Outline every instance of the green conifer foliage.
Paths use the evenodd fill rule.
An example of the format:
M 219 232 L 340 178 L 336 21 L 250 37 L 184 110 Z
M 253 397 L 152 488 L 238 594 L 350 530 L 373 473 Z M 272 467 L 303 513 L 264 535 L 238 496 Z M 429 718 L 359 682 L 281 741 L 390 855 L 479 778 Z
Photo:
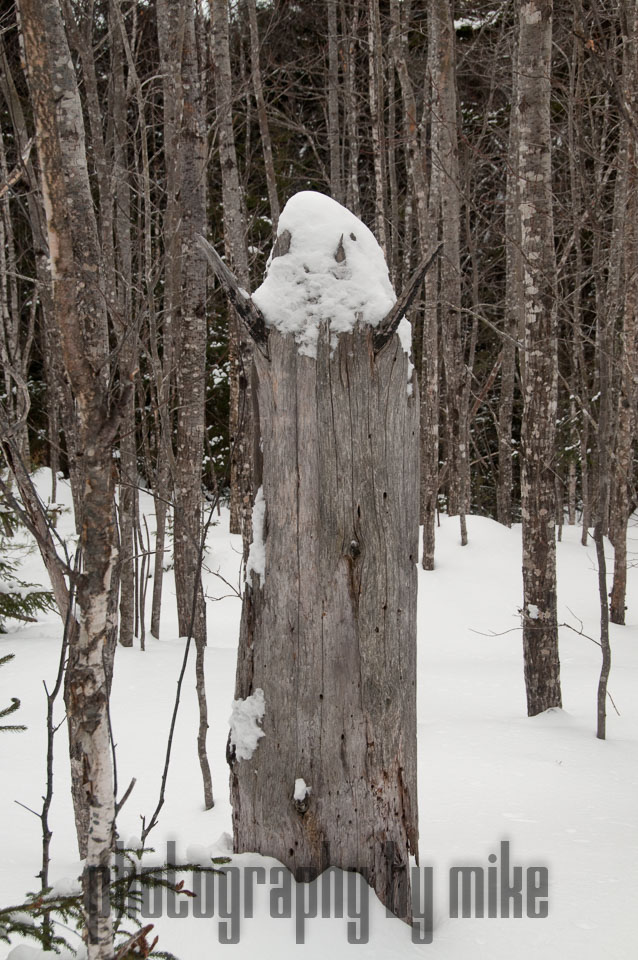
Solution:
M 17 566 L 16 562 L 7 558 L 7 552 L 9 548 L 6 538 L 0 536 L 0 634 L 5 632 L 5 619 L 15 619 L 27 622 L 35 622 L 36 614 L 52 610 L 53 598 L 51 592 L 46 590 L 42 586 L 26 583 L 16 576 Z

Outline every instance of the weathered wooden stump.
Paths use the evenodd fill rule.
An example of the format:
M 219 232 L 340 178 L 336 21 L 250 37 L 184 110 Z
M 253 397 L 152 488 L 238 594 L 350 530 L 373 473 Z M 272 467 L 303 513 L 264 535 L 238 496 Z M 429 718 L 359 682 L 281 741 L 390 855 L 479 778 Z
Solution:
M 315 194 L 294 196 L 284 211 L 267 279 L 253 298 L 264 314 L 245 304 L 245 316 L 261 348 L 255 351 L 256 493 L 253 546 L 248 560 L 229 751 L 235 851 L 255 851 L 275 857 L 303 879 L 330 866 L 359 870 L 389 908 L 409 918 L 409 855 L 417 856 L 416 715 L 416 621 L 418 526 L 418 400 L 403 328 L 395 332 L 418 279 L 395 308 L 382 253 L 366 227 L 333 201 Z M 378 283 L 348 264 L 363 248 L 374 257 L 369 271 L 383 271 Z M 367 293 L 348 324 L 340 308 L 358 298 L 345 288 L 355 281 Z M 323 251 L 319 257 L 307 248 L 314 235 Z M 313 230 L 301 218 L 302 206 L 315 224 Z M 278 296 L 285 319 L 278 330 Z M 328 247 L 333 262 L 323 275 Z M 346 291 L 338 304 L 340 282 Z M 327 304 L 333 315 L 320 316 Z

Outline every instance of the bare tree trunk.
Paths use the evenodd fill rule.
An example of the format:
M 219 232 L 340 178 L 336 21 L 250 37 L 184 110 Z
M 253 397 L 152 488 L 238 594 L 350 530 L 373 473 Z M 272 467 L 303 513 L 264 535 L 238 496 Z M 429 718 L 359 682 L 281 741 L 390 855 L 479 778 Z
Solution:
M 49 432 L 56 454 L 59 435 L 57 428 L 58 415 L 63 426 L 70 477 L 76 529 L 80 531 L 83 508 L 83 462 L 79 454 L 81 439 L 75 425 L 75 403 L 64 365 L 61 333 L 56 318 L 49 252 L 48 232 L 40 178 L 36 173 L 33 160 L 30 156 L 25 165 L 29 184 L 28 201 L 29 223 L 35 254 L 36 275 L 44 329 L 45 365 L 50 416 Z M 64 575 L 41 505 L 28 476 L 25 463 L 19 450 L 15 449 L 11 458 L 11 468 L 53 587 L 57 607 L 64 623 L 69 615 L 69 597 Z M 86 856 L 88 840 L 90 809 L 84 789 L 83 750 L 80 740 L 80 722 L 73 714 L 68 719 L 71 790 L 80 856 Z M 4 48 L 0 46 L 3 68 L 0 72 L 0 83 L 12 120 L 17 141 L 26 145 L 28 138 L 26 120 Z M 74 658 L 77 645 L 77 627 L 75 623 L 71 626 L 74 633 L 70 641 L 70 656 Z M 51 469 L 56 470 L 58 460 L 52 454 Z M 67 670 L 65 684 L 71 672 Z M 55 487 L 52 483 L 52 498 Z
M 166 205 L 163 224 L 165 267 L 163 313 L 161 320 L 156 316 L 152 291 L 149 296 L 150 355 L 152 359 L 156 400 L 157 466 L 154 487 L 156 519 L 156 542 L 151 622 L 151 635 L 159 637 L 168 505 L 176 472 L 173 452 L 174 420 L 173 414 L 176 342 L 178 331 L 182 276 L 179 195 L 180 183 L 179 109 L 181 101 L 181 53 L 184 25 L 176 6 L 162 2 L 157 4 L 157 27 L 163 95 L 163 132 L 166 175 Z M 148 150 L 144 148 L 145 234 L 145 273 L 149 285 L 152 268 L 152 225 L 150 177 Z M 161 359 L 158 348 L 160 336 L 162 345 Z
M 597 700 L 597 737 L 603 740 L 606 736 L 606 713 L 607 683 L 611 667 L 611 651 L 609 639 L 609 622 L 610 616 L 604 538 L 608 523 L 610 491 L 610 446 L 612 423 L 612 322 L 610 314 L 598 316 L 597 340 L 599 352 L 599 388 L 600 396 L 597 439 L 599 457 L 597 503 L 597 515 L 595 519 L 594 532 L 598 566 L 602 661 Z
M 397 116 L 396 73 L 393 60 L 389 58 L 387 82 L 388 114 L 386 137 L 387 143 L 387 163 L 389 186 L 389 241 L 390 245 L 388 265 L 393 282 L 398 283 L 400 258 L 400 200 L 399 179 L 397 169 L 397 145 L 399 141 L 397 134 Z M 392 35 L 395 29 L 393 24 L 391 31 L 390 50 L 393 45 Z
M 163 457 L 158 465 L 154 493 L 154 501 L 156 521 L 156 530 L 154 562 L 153 587 L 151 605 L 151 618 L 150 631 L 152 636 L 158 639 L 160 635 L 160 626 L 163 583 L 163 568 L 166 544 L 167 497 L 169 488 L 170 476 L 167 458 Z M 163 455 L 160 447 L 160 457 Z
M 439 476 L 440 394 L 439 371 L 439 338 L 440 264 L 438 260 L 426 277 L 423 334 L 421 384 L 421 518 L 423 525 L 423 544 L 422 565 L 425 570 L 434 570 L 435 530 L 438 507 Z M 414 141 L 412 167 L 414 181 L 418 222 L 421 235 L 426 231 L 431 242 L 437 242 L 441 234 L 441 170 L 438 164 L 432 163 L 430 169 L 429 193 L 427 203 L 427 219 L 425 213 L 422 159 L 419 153 L 416 126 L 413 133 Z M 438 76 L 440 59 L 438 21 L 432 18 L 428 44 L 428 76 L 430 87 L 430 131 L 432 155 L 439 152 L 440 127 L 435 110 L 435 86 Z M 411 102 L 408 117 L 412 114 L 415 126 L 416 106 Z M 404 81 L 404 90 L 408 87 Z
M 327 865 L 368 870 L 367 879 L 383 901 L 396 872 L 406 895 L 408 855 L 417 851 L 414 733 L 414 610 L 417 513 L 417 431 L 416 405 L 406 406 L 404 353 L 395 341 L 369 370 L 369 335 L 363 332 L 341 337 L 334 357 L 330 358 L 329 335 L 320 335 L 317 361 L 299 356 L 293 338 L 270 333 L 270 363 L 258 358 L 259 402 L 264 458 L 262 482 L 267 513 L 266 580 L 246 590 L 235 696 L 243 699 L 262 689 L 265 697 L 264 737 L 249 763 L 231 754 L 231 786 L 236 850 L 255 850 L 276 857 L 292 869 L 309 868 L 317 873 Z M 293 798 L 296 778 L 302 778 L 312 791 L 303 806 Z M 298 528 L 289 511 L 297 504 L 299 529 L 307 531 L 295 547 L 289 538 Z M 392 409 L 393 429 L 381 445 L 388 409 Z M 386 844 L 395 844 L 396 864 L 386 861 Z M 391 382 L 397 384 L 402 396 L 386 393 Z M 310 582 L 300 574 L 305 568 L 315 571 Z M 388 577 L 397 560 L 402 573 Z M 355 523 L 344 538 L 342 523 Z
M 99 279 L 101 259 L 86 160 L 82 111 L 72 60 L 57 0 L 21 0 L 20 9 L 32 99 L 35 109 L 53 281 L 55 321 L 59 329 L 65 368 L 75 397 L 79 448 L 83 453 L 85 484 L 82 493 L 81 573 L 78 578 L 79 631 L 70 652 L 65 695 L 69 723 L 76 725 L 75 747 L 82 753 L 83 789 L 90 811 L 86 853 L 85 884 L 95 879 L 95 871 L 108 878 L 113 835 L 114 804 L 108 712 L 108 688 L 104 652 L 108 646 L 108 608 L 117 561 L 117 534 L 114 522 L 114 486 L 111 451 L 120 413 L 108 400 L 109 348 L 104 290 Z M 87 887 L 88 952 L 90 960 L 112 960 L 113 936 L 110 913 L 105 916 L 97 903 L 91 902 Z
M 401 15 L 401 5 L 399 0 L 392 0 L 391 11 L 393 30 L 392 56 L 399 78 L 401 89 L 404 119 L 404 132 L 407 145 L 409 161 L 409 171 L 413 186 L 417 212 L 417 217 L 422 244 L 425 248 L 428 235 L 427 186 L 425 170 L 425 159 L 420 148 L 416 100 L 408 68 L 405 40 L 407 26 Z M 434 59 L 436 52 L 436 41 L 432 37 L 429 49 L 428 73 L 432 74 L 434 70 Z
M 370 111 L 375 184 L 375 231 L 381 247 L 387 256 L 388 250 L 387 223 L 387 198 L 386 193 L 387 173 L 384 116 L 385 96 L 383 79 L 382 38 L 380 18 L 379 0 L 368 0 L 368 53 L 369 75 L 368 91 Z
M 506 277 L 505 308 L 505 328 L 498 423 L 499 451 L 497 493 L 497 519 L 506 526 L 511 528 L 512 520 L 513 457 L 512 432 L 516 367 L 516 342 L 524 336 L 522 274 L 522 264 L 520 242 L 520 222 L 518 212 L 518 110 L 517 106 L 518 74 L 514 55 L 512 75 L 512 92 L 507 161 L 507 178 L 505 210 Z
M 438 505 L 439 471 L 439 381 L 438 320 L 436 306 L 438 267 L 436 263 L 426 281 L 426 302 L 423 331 L 423 358 L 421 379 L 423 396 L 421 403 L 422 456 L 423 460 L 421 486 L 421 517 L 423 524 L 423 544 L 422 565 L 425 570 L 434 570 L 435 538 L 435 530 Z
M 569 402 L 570 422 L 570 453 L 568 465 L 567 490 L 568 522 L 571 527 L 576 524 L 577 488 L 578 484 L 576 451 L 580 448 L 579 420 L 576 401 L 580 389 L 579 376 L 579 351 L 582 340 L 582 324 L 581 320 L 583 277 L 583 254 L 581 238 L 583 215 L 582 195 L 579 176 L 576 167 L 578 156 L 577 146 L 576 111 L 580 111 L 582 91 L 581 79 L 582 65 L 582 44 L 579 36 L 575 39 L 571 62 L 568 122 L 570 172 L 570 197 L 572 206 L 574 229 L 575 267 L 571 305 L 572 348 L 570 352 L 570 398 Z M 585 476 L 580 488 L 587 492 L 587 459 L 581 465 L 581 474 Z M 578 14 L 574 15 L 574 25 L 577 31 L 579 26 Z
M 28 312 L 24 307 L 18 291 L 18 263 L 9 191 L 7 190 L 0 201 L 0 359 L 2 363 L 4 386 L 4 402 L 14 427 L 14 438 L 20 451 L 21 459 L 26 465 L 30 465 L 30 455 L 27 422 L 29 402 L 27 386 L 27 380 L 35 329 L 37 299 L 34 292 Z M 4 184 L 9 182 L 10 176 L 5 153 L 4 138 L 0 129 L 0 181 Z
M 638 308 L 638 163 L 635 129 L 625 129 L 625 154 L 622 174 L 626 181 L 626 206 L 624 212 L 623 254 L 624 270 L 624 291 L 622 341 L 620 360 L 620 386 L 616 418 L 616 441 L 612 482 L 613 512 L 610 517 L 609 534 L 614 547 L 614 573 L 610 607 L 610 620 L 617 624 L 625 624 L 627 573 L 627 535 L 628 523 L 634 504 L 630 491 L 634 475 L 633 454 L 636 424 L 636 379 L 638 371 L 636 348 L 636 312 Z M 624 64 L 623 75 L 628 115 L 635 117 L 638 98 L 636 87 L 638 81 L 638 6 L 634 0 L 624 0 L 622 5 L 624 45 Z
M 326 0 L 328 31 L 328 59 L 327 82 L 328 116 L 328 135 L 330 155 L 330 186 L 332 197 L 340 203 L 344 202 L 340 127 L 339 116 L 339 41 L 337 23 L 337 0 Z
M 224 211 L 224 244 L 229 263 L 244 289 L 249 290 L 249 275 L 245 231 L 245 221 L 232 120 L 233 94 L 229 39 L 228 0 L 212 0 L 211 9 L 213 22 L 212 37 L 212 50 L 215 72 L 216 110 L 222 185 L 222 199 Z M 231 380 L 230 389 L 231 477 L 230 528 L 232 533 L 242 533 L 246 551 L 251 539 L 250 517 L 252 504 L 251 497 L 252 486 L 251 475 L 252 428 L 251 419 L 252 402 L 250 394 L 251 346 L 243 328 L 239 323 L 235 311 L 231 307 L 230 341 Z
M 555 513 L 553 467 L 557 392 L 556 295 L 551 181 L 550 118 L 552 15 L 552 0 L 521 0 L 519 7 L 518 92 L 519 138 L 518 203 L 524 276 L 525 343 L 524 404 L 522 435 L 522 510 L 523 540 L 523 638 L 528 714 L 533 715 L 561 704 L 556 603 Z
M 467 543 L 465 516 L 469 508 L 469 494 L 465 462 L 469 456 L 463 423 L 462 399 L 465 376 L 463 357 L 464 350 L 461 311 L 460 250 L 460 224 L 461 206 L 458 151 L 457 101 L 455 65 L 455 35 L 450 0 L 433 0 L 429 13 L 432 41 L 436 51 L 432 61 L 432 126 L 436 128 L 436 152 L 433 151 L 432 162 L 437 171 L 440 200 L 440 233 L 444 246 L 440 266 L 441 346 L 445 374 L 446 442 L 447 453 L 448 513 L 460 516 L 463 545 Z
M 75 453 L 73 425 L 73 404 L 70 390 L 63 374 L 60 356 L 61 352 L 58 333 L 52 320 L 53 309 L 52 290 L 45 214 L 39 179 L 31 153 L 24 164 L 29 185 L 27 200 L 30 227 L 34 251 L 37 282 L 37 292 L 40 303 L 45 347 L 45 373 L 47 384 L 51 470 L 56 470 L 59 464 L 59 426 L 64 429 L 70 473 L 75 479 L 71 486 L 78 519 L 81 513 L 76 498 L 80 485 L 76 476 L 79 466 Z M 0 53 L 2 68 L 0 72 L 0 84 L 14 128 L 14 135 L 23 152 L 29 140 L 29 134 L 24 113 L 3 43 L 0 38 Z M 55 480 L 52 485 L 52 499 L 54 499 Z
M 158 32 L 165 62 L 177 86 L 164 94 L 177 99 L 176 112 L 169 117 L 170 128 L 175 125 L 175 156 L 170 155 L 170 162 L 175 168 L 175 197 L 179 197 L 179 246 L 171 251 L 178 261 L 169 268 L 174 277 L 175 291 L 179 290 L 179 319 L 174 334 L 179 363 L 176 367 L 176 399 L 177 403 L 176 450 L 173 467 L 175 581 L 180 635 L 193 637 L 196 647 L 196 687 L 199 709 L 198 752 L 203 782 L 205 808 L 213 807 L 212 783 L 206 749 L 208 719 L 204 675 L 204 650 L 206 643 L 206 613 L 201 579 L 202 497 L 202 469 L 205 423 L 206 290 L 206 261 L 197 241 L 206 231 L 206 199 L 205 180 L 207 147 L 204 129 L 203 95 L 198 60 L 194 3 L 190 0 L 178 8 L 158 0 Z
M 362 0 L 354 0 L 348 5 L 352 12 L 349 20 L 345 3 L 341 19 L 348 25 L 343 34 L 349 39 L 343 48 L 343 62 L 345 94 L 345 125 L 348 143 L 348 167 L 346 181 L 346 204 L 356 215 L 360 216 L 359 160 L 360 154 L 359 115 L 359 103 L 357 79 L 357 59 L 358 35 L 360 20 L 360 8 Z
M 205 373 L 207 334 L 206 317 L 206 261 L 197 240 L 206 231 L 206 172 L 207 144 L 204 126 L 204 101 L 198 65 L 194 3 L 190 0 L 185 17 L 184 43 L 182 66 L 184 98 L 184 119 L 181 136 L 182 163 L 181 197 L 183 227 L 182 236 L 184 263 L 177 385 L 178 407 L 174 528 L 175 536 L 175 575 L 181 586 L 177 588 L 178 615 L 181 636 L 192 633 L 196 646 L 196 688 L 199 708 L 198 753 L 203 782 L 205 809 L 214 806 L 212 782 L 206 748 L 208 718 L 204 670 L 204 649 L 206 645 L 206 615 L 201 575 L 202 541 L 202 464 L 204 448 L 206 388 Z
M 248 6 L 251 52 L 251 75 L 257 108 L 260 136 L 262 146 L 271 217 L 273 224 L 273 233 L 276 235 L 280 211 L 272 148 L 272 144 L 261 75 L 259 36 L 256 7 L 256 0 L 248 0 Z
M 120 0 L 111 0 L 112 7 L 111 16 L 112 93 L 114 124 L 114 150 L 111 178 L 115 206 L 114 217 L 114 238 L 115 301 L 113 312 L 113 322 L 121 345 L 119 353 L 119 373 L 122 383 L 134 383 L 138 362 L 137 333 L 132 307 L 131 190 L 127 157 L 129 135 L 127 119 L 127 98 L 124 76 L 124 50 L 122 34 L 113 9 Z M 136 628 L 137 563 L 134 558 L 136 552 L 135 535 L 139 508 L 135 408 L 135 398 L 132 389 L 123 416 L 120 432 L 120 457 L 119 516 L 121 561 L 119 570 L 120 588 L 120 643 L 124 646 L 132 646 Z

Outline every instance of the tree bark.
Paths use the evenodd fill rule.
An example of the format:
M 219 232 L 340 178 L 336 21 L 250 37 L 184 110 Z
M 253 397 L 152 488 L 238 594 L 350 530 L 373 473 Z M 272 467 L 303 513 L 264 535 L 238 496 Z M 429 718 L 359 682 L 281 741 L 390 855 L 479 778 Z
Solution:
M 552 11 L 552 0 L 522 0 L 519 6 L 518 94 L 519 136 L 518 203 L 524 276 L 525 353 L 522 440 L 523 624 L 523 641 L 528 714 L 533 715 L 561 704 L 556 600 L 555 513 L 553 464 L 557 401 L 557 369 L 555 268 L 551 181 L 550 122 Z
M 501 379 L 501 388 L 498 418 L 498 437 L 499 445 L 497 495 L 497 519 L 507 527 L 511 527 L 512 521 L 513 456 L 512 433 L 516 369 L 516 343 L 524 334 L 521 244 L 518 208 L 518 137 L 519 123 L 517 101 L 518 78 L 515 57 L 513 62 L 512 79 L 512 100 L 508 144 L 505 213 L 506 275 L 505 310 L 505 333 Z
M 243 288 L 249 289 L 249 274 L 245 230 L 245 222 L 232 118 L 233 97 L 229 39 L 228 0 L 213 0 L 211 7 L 213 24 L 212 35 L 212 49 L 215 71 L 216 110 L 222 185 L 222 198 L 224 213 L 224 245 L 230 266 L 236 274 Z M 244 329 L 231 307 L 230 330 L 230 353 L 231 369 L 230 402 L 231 465 L 230 496 L 230 528 L 232 533 L 242 533 L 246 551 L 251 538 L 250 518 L 252 481 L 251 476 L 252 427 L 251 420 L 252 401 L 250 395 L 251 344 Z
M 434 0 L 429 8 L 429 22 L 434 55 L 430 58 L 432 94 L 431 115 L 432 141 L 437 144 L 432 154 L 432 165 L 436 170 L 436 181 L 439 197 L 440 235 L 444 245 L 440 266 L 439 296 L 441 327 L 441 352 L 445 377 L 445 433 L 449 514 L 460 516 L 462 545 L 467 543 L 465 517 L 469 509 L 468 473 L 466 463 L 469 454 L 462 406 L 463 388 L 466 374 L 463 359 L 464 350 L 461 311 L 460 238 L 461 201 L 459 172 L 455 59 L 455 34 L 450 0 Z
M 197 240 L 206 230 L 206 171 L 207 147 L 203 93 L 198 65 L 194 2 L 187 5 L 182 66 L 184 97 L 184 116 L 181 147 L 182 176 L 181 193 L 184 263 L 177 385 L 178 407 L 174 528 L 175 532 L 175 575 L 183 583 L 178 592 L 178 615 L 181 636 L 192 633 L 196 647 L 196 689 L 199 709 L 198 754 L 203 782 L 205 809 L 214 806 L 212 782 L 206 747 L 208 716 L 204 669 L 204 652 L 206 644 L 206 614 L 201 573 L 203 551 L 202 494 L 202 468 L 205 428 L 207 326 L 206 321 L 206 261 Z
M 342 68 L 344 72 L 345 102 L 345 127 L 348 145 L 348 160 L 346 176 L 346 204 L 356 215 L 360 217 L 360 194 L 359 171 L 360 143 L 359 118 L 360 112 L 358 89 L 357 55 L 361 0 L 353 0 L 349 5 L 351 13 L 349 20 L 345 4 L 341 16 L 345 25 L 344 33 L 348 41 L 344 43 Z
M 169 121 L 176 126 L 175 197 L 179 196 L 179 247 L 172 251 L 178 262 L 170 267 L 179 293 L 178 321 L 174 333 L 179 363 L 176 367 L 177 417 L 173 471 L 175 580 L 180 636 L 193 636 L 196 648 L 196 688 L 199 709 L 198 748 L 206 810 L 213 806 L 212 782 L 206 750 L 208 719 L 204 674 L 204 650 L 206 643 L 206 613 L 201 577 L 202 539 L 202 466 L 205 424 L 206 292 L 206 260 L 197 240 L 206 230 L 206 199 L 205 180 L 207 149 L 204 127 L 203 96 L 198 60 L 194 2 L 190 0 L 178 8 L 158 0 L 158 26 L 165 57 L 178 88 L 164 93 L 177 100 L 178 109 Z
M 368 91 L 370 111 L 375 187 L 375 232 L 380 245 L 387 257 L 388 253 L 387 221 L 387 170 L 384 116 L 385 98 L 383 77 L 382 40 L 379 0 L 368 0 Z
M 416 735 L 415 669 L 418 538 L 418 396 L 407 393 L 408 358 L 395 334 L 376 352 L 374 330 L 357 325 L 332 348 L 329 324 L 320 325 L 316 358 L 300 355 L 293 337 L 271 328 L 265 352 L 255 351 L 255 392 L 259 438 L 255 481 L 266 504 L 263 524 L 255 523 L 255 535 L 266 551 L 263 573 L 250 570 L 244 596 L 236 685 L 237 700 L 264 695 L 263 736 L 249 760 L 228 740 L 235 850 L 256 850 L 279 859 L 303 880 L 332 865 L 362 872 L 385 904 L 400 916 L 410 919 L 409 855 L 417 856 Z M 296 781 L 303 779 L 310 792 L 294 799 Z
M 339 108 L 339 40 L 337 26 L 337 0 L 326 0 L 328 33 L 328 58 L 327 81 L 328 116 L 328 135 L 330 155 L 330 188 L 332 197 L 340 203 L 344 203 L 341 142 Z
M 625 157 L 621 174 L 626 180 L 623 243 L 624 289 L 622 338 L 620 358 L 620 386 L 617 405 L 615 454 L 612 475 L 613 512 L 610 516 L 609 533 L 614 549 L 614 572 L 610 603 L 610 618 L 613 623 L 624 625 L 625 621 L 627 578 L 627 533 L 629 519 L 635 504 L 631 491 L 633 480 L 633 456 L 636 422 L 636 380 L 638 373 L 636 342 L 636 313 L 638 309 L 638 163 L 636 144 L 636 131 L 624 122 Z M 638 6 L 634 0 L 624 0 L 622 10 L 624 49 L 623 85 L 628 115 L 635 118 L 638 99 L 636 88 L 638 81 Z
M 159 5 L 157 12 L 158 45 L 163 82 L 163 126 L 166 197 L 163 226 L 164 253 L 165 257 L 163 316 L 161 324 L 156 309 L 154 291 L 157 280 L 153 258 L 154 215 L 152 202 L 151 165 L 147 140 L 144 96 L 140 80 L 137 76 L 123 22 L 120 17 L 120 26 L 131 74 L 135 77 L 136 95 L 141 132 L 142 176 L 144 203 L 144 271 L 149 327 L 149 356 L 153 372 L 153 410 L 157 452 L 153 483 L 156 529 L 150 634 L 159 639 L 168 510 L 171 493 L 171 479 L 175 474 L 173 447 L 173 430 L 174 420 L 171 402 L 174 398 L 174 382 L 176 313 L 180 292 L 179 217 L 177 197 L 179 186 L 179 154 L 177 124 L 177 101 L 174 94 L 180 85 L 179 65 L 174 47 L 180 36 L 168 18 L 167 7 Z
M 129 137 L 127 118 L 128 103 L 124 75 L 124 54 L 123 39 L 115 10 L 118 0 L 111 0 L 111 18 L 112 94 L 114 126 L 114 141 L 111 180 L 114 205 L 114 252 L 115 298 L 112 313 L 113 322 L 120 344 L 119 359 L 119 374 L 122 383 L 134 383 L 138 364 L 138 334 L 133 313 L 132 293 L 133 289 L 131 227 L 131 187 L 127 156 Z M 139 588 L 135 530 L 137 526 L 139 509 L 135 406 L 134 394 L 132 389 L 123 416 L 120 434 L 119 520 L 121 557 L 119 570 L 120 590 L 119 618 L 120 622 L 119 639 L 122 646 L 132 646 L 134 637 L 139 629 L 139 613 L 137 599 Z
M 256 0 L 248 0 L 248 8 L 250 35 L 251 59 L 251 75 L 257 110 L 259 129 L 262 146 L 270 210 L 273 228 L 273 234 L 276 235 L 280 211 L 276 178 L 273 158 L 272 143 L 261 74 L 259 36 L 256 6 Z
M 85 884 L 89 884 L 95 869 L 108 877 L 113 836 L 114 804 L 108 712 L 109 680 L 104 663 L 109 657 L 109 601 L 117 560 L 117 534 L 114 522 L 114 484 L 111 451 L 120 413 L 109 404 L 109 349 L 105 297 L 100 278 L 100 249 L 87 168 L 81 104 L 71 56 L 57 0 L 21 0 L 20 9 L 32 98 L 35 109 L 53 284 L 53 303 L 66 372 L 75 397 L 78 446 L 83 458 L 82 523 L 80 542 L 82 569 L 77 578 L 79 629 L 69 652 L 65 697 L 72 739 L 82 770 L 82 788 L 90 813 L 86 850 Z M 88 950 L 90 960 L 112 960 L 113 936 L 110 913 L 106 917 L 96 903 L 87 908 Z

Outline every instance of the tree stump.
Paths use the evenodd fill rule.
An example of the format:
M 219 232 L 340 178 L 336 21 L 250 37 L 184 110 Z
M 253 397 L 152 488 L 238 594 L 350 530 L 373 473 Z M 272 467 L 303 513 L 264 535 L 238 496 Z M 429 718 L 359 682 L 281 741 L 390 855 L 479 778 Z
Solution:
M 263 334 L 254 365 L 256 499 L 243 605 L 234 708 L 228 747 L 235 851 L 255 851 L 277 858 L 300 879 L 308 879 L 329 866 L 360 871 L 392 912 L 410 918 L 409 856 L 417 856 L 416 705 L 416 620 L 419 488 L 418 399 L 406 342 L 406 320 L 396 333 L 408 295 L 395 307 L 384 258 L 367 228 L 333 200 L 306 192 L 293 198 L 284 210 L 267 278 L 245 313 L 250 326 Z M 388 303 L 361 303 L 348 328 L 340 309 L 352 300 L 348 283 L 367 287 L 366 276 L 348 267 L 349 256 L 360 257 L 363 232 L 376 249 L 372 269 L 384 271 Z M 307 248 L 313 236 L 331 252 L 333 267 L 321 274 L 327 260 Z M 287 320 L 279 328 L 272 307 L 279 301 Z M 314 232 L 298 216 L 306 203 Z M 322 305 L 329 304 L 333 316 L 320 317 Z M 335 307 L 340 282 L 347 291 Z M 291 303 L 306 283 L 300 303 Z M 255 304 L 263 309 L 261 328 Z M 306 322 L 294 311 L 307 310 Z

